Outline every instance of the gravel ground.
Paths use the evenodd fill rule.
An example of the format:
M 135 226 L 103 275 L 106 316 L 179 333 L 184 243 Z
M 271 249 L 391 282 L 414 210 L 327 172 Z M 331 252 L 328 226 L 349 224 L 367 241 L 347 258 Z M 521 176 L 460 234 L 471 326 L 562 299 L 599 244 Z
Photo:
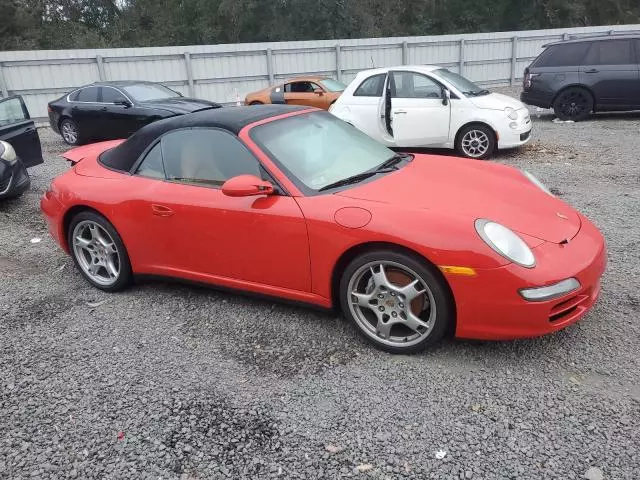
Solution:
M 640 191 L 639 186 L 640 114 L 603 115 L 579 124 L 554 124 L 548 112 L 540 112 L 531 144 L 520 150 L 501 154 L 495 160 L 528 169 L 597 223 L 607 238 L 611 258 L 600 301 L 583 322 L 545 338 L 513 342 L 476 342 L 449 340 L 421 355 L 396 357 L 376 351 L 361 340 L 352 326 L 334 315 L 210 290 L 158 282 L 141 283 L 120 294 L 107 295 L 89 286 L 50 238 L 39 210 L 39 198 L 53 176 L 68 168 L 58 155 L 65 147 L 48 129 L 41 130 L 46 163 L 32 169 L 33 187 L 25 196 L 0 205 L 0 478 L 312 478 L 563 479 L 640 479 L 640 254 Z

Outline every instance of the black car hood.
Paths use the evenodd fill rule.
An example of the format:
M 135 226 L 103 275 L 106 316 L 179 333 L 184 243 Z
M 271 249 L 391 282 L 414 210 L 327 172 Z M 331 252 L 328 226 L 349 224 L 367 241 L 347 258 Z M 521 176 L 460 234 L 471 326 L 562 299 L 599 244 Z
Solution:
M 220 104 L 206 100 L 179 97 L 173 98 L 141 102 L 140 105 L 151 108 L 166 110 L 178 114 L 186 114 L 201 110 L 212 108 L 221 108 Z

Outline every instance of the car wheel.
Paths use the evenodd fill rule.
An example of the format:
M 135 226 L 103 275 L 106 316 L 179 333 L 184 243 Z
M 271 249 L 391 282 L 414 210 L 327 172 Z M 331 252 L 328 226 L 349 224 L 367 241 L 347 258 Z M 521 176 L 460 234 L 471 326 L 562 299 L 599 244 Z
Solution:
M 456 140 L 456 151 L 462 156 L 475 159 L 485 159 L 492 155 L 496 147 L 496 139 L 495 134 L 491 128 L 485 125 L 479 124 L 475 124 L 464 127 L 459 133 Z
M 91 284 L 102 290 L 111 292 L 123 289 L 130 283 L 132 276 L 130 261 L 124 245 L 119 235 L 111 223 L 102 216 L 94 212 L 84 211 L 73 217 L 68 230 L 68 241 L 69 249 L 76 265 Z
M 554 102 L 553 106 L 555 115 L 561 120 L 569 120 L 578 121 L 586 119 L 594 109 L 594 99 L 590 92 L 583 88 L 573 87 L 565 90 L 560 93 Z
M 65 142 L 66 143 L 73 146 L 81 145 L 81 137 L 79 128 L 76 122 L 68 118 L 66 118 L 61 121 L 59 130 L 62 137 Z
M 382 350 L 394 353 L 410 353 L 418 351 L 437 342 L 444 336 L 451 321 L 453 309 L 447 287 L 436 271 L 423 261 L 403 253 L 385 250 L 367 252 L 357 257 L 347 266 L 341 278 L 339 290 L 341 307 L 345 316 L 352 320 L 366 339 Z

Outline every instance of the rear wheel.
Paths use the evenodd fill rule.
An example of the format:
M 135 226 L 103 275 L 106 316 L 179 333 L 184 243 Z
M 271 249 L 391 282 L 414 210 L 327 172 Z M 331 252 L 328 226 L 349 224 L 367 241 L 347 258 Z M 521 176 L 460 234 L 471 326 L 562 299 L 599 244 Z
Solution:
M 82 143 L 82 139 L 79 128 L 76 122 L 68 118 L 64 118 L 60 123 L 60 128 L 59 126 L 60 133 L 64 141 L 68 144 L 74 146 L 80 145 Z
M 557 117 L 562 120 L 569 120 L 578 121 L 586 119 L 594 109 L 594 99 L 590 92 L 583 88 L 577 87 L 571 87 L 561 92 L 555 100 L 553 105 L 554 111 Z
M 486 125 L 480 124 L 475 124 L 464 127 L 459 133 L 456 140 L 456 151 L 461 155 L 465 157 L 477 159 L 485 159 L 492 155 L 496 148 L 496 136 L 492 129 Z
M 119 235 L 111 223 L 104 217 L 94 212 L 85 211 L 76 215 L 71 221 L 68 232 L 68 245 L 75 263 L 83 275 L 91 284 L 100 289 L 111 292 L 123 289 L 130 283 L 132 276 L 130 261 L 124 245 Z
M 355 258 L 346 268 L 340 281 L 340 300 L 344 315 L 352 320 L 366 339 L 382 350 L 394 353 L 409 353 L 419 351 L 437 342 L 444 336 L 452 317 L 452 308 L 448 290 L 433 268 L 413 256 L 389 250 L 380 250 L 366 253 Z

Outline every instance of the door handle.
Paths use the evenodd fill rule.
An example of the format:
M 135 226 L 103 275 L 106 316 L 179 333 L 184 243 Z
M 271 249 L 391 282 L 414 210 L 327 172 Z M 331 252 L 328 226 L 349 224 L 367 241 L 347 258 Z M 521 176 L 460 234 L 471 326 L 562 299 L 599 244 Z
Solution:
M 586 70 L 585 73 L 597 73 L 600 71 L 597 69 L 589 69 L 591 70 Z
M 152 204 L 152 210 L 154 215 L 166 217 L 172 216 L 174 212 L 168 207 L 162 205 L 156 204 Z
M 400 114 L 405 114 L 408 112 L 404 110 L 395 110 L 393 113 L 397 115 Z
M 107 111 L 107 107 L 103 107 L 102 106 L 101 111 Z
M 27 128 L 26 128 L 24 132 L 26 133 L 30 133 L 35 131 L 35 127 L 29 127 Z

